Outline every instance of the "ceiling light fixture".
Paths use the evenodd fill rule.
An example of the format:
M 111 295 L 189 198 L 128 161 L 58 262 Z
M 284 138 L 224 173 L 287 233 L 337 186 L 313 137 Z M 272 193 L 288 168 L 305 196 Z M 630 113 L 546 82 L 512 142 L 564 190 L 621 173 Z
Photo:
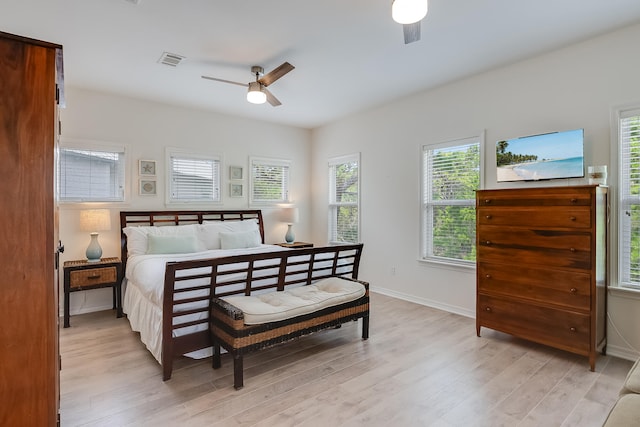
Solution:
M 267 95 L 262 89 L 262 85 L 257 81 L 255 82 L 250 82 L 247 94 L 247 101 L 254 104 L 261 104 L 265 103 L 267 99 Z
M 392 5 L 392 16 L 393 20 L 401 24 L 412 24 L 422 20 L 426 15 L 428 11 L 428 4 L 427 0 L 393 0 Z

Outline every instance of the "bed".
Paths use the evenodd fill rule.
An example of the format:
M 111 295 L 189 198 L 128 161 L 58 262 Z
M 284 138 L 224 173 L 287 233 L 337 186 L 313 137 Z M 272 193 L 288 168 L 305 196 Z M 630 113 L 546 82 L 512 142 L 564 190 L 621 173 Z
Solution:
M 162 366 L 164 381 L 170 378 L 174 359 L 181 355 L 194 358 L 203 358 L 212 355 L 212 339 L 209 327 L 211 300 L 222 292 L 217 287 L 212 268 L 214 259 L 248 256 L 256 259 L 257 265 L 268 262 L 268 252 L 292 251 L 307 259 L 297 262 L 297 268 L 307 268 L 306 278 L 298 280 L 301 285 L 328 275 L 343 275 L 356 278 L 361 248 L 351 248 L 346 255 L 336 247 L 318 248 L 309 250 L 284 248 L 277 245 L 265 245 L 263 217 L 260 210 L 223 210 L 216 211 L 120 211 L 121 239 L 121 257 L 125 274 L 123 308 L 133 331 L 139 332 L 141 341 Z M 224 286 L 224 294 L 243 293 L 246 272 L 244 277 L 238 277 L 237 288 Z M 168 266 L 172 266 L 172 270 L 184 268 L 185 278 L 173 277 Z M 299 266 L 306 263 L 307 267 Z

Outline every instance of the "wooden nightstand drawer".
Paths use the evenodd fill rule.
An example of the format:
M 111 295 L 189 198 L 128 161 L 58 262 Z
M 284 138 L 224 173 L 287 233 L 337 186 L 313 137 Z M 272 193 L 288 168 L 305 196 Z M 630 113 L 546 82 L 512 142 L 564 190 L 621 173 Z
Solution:
M 116 282 L 117 278 L 117 270 L 115 266 L 114 267 L 94 268 L 95 269 L 78 270 L 70 272 L 70 287 L 73 288 L 83 287 Z

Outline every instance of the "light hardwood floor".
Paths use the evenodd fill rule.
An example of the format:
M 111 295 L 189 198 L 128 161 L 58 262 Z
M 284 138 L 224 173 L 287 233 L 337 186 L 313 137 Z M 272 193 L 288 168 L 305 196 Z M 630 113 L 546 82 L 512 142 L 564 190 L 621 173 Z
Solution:
M 475 320 L 373 293 L 369 341 L 360 340 L 360 324 L 352 323 L 245 357 L 245 387 L 237 392 L 232 385 L 232 361 L 224 354 L 222 369 L 212 370 L 209 359 L 197 360 L 182 358 L 176 361 L 172 379 L 163 383 L 160 366 L 140 342 L 137 334 L 132 332 L 125 318 L 117 319 L 112 311 L 71 316 L 71 327 L 60 331 L 61 363 L 61 419 L 63 427 L 88 426 L 331 426 L 601 426 L 633 362 L 607 356 L 599 356 L 595 372 L 590 372 L 587 359 L 483 328 L 481 338 L 475 337 Z

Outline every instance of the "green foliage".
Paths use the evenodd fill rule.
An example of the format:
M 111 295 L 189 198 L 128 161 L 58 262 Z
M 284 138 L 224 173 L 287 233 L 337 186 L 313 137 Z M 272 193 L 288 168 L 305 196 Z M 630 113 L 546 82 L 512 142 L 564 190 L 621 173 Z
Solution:
M 640 170 L 640 117 L 636 116 L 628 119 L 629 131 L 629 156 L 628 156 L 630 176 L 626 177 L 630 185 L 629 192 L 630 196 L 637 199 L 640 195 L 640 176 L 637 175 Z M 640 285 L 640 205 L 631 205 L 627 213 L 631 225 L 629 246 L 630 252 L 630 266 L 629 277 L 630 281 Z
M 335 181 L 336 203 L 341 204 L 337 209 L 337 234 L 336 239 L 338 242 L 351 243 L 356 243 L 358 240 L 358 173 L 358 162 L 349 162 L 340 164 L 335 167 Z
M 432 201 L 452 200 L 451 201 L 475 200 L 475 192 L 479 187 L 480 182 L 479 165 L 480 154 L 478 145 L 473 145 L 464 150 L 452 151 L 433 151 L 433 164 L 445 166 L 433 169 L 431 185 Z M 433 233 L 432 246 L 433 256 L 462 260 L 474 261 L 476 256 L 475 237 L 475 207 L 460 205 L 435 205 L 432 209 L 432 225 Z
M 538 156 L 534 155 L 527 155 L 515 154 L 511 152 L 506 151 L 508 146 L 508 142 L 503 140 L 504 141 L 499 141 L 496 145 L 496 160 L 497 166 L 505 166 L 522 163 L 536 161 L 538 160 Z

